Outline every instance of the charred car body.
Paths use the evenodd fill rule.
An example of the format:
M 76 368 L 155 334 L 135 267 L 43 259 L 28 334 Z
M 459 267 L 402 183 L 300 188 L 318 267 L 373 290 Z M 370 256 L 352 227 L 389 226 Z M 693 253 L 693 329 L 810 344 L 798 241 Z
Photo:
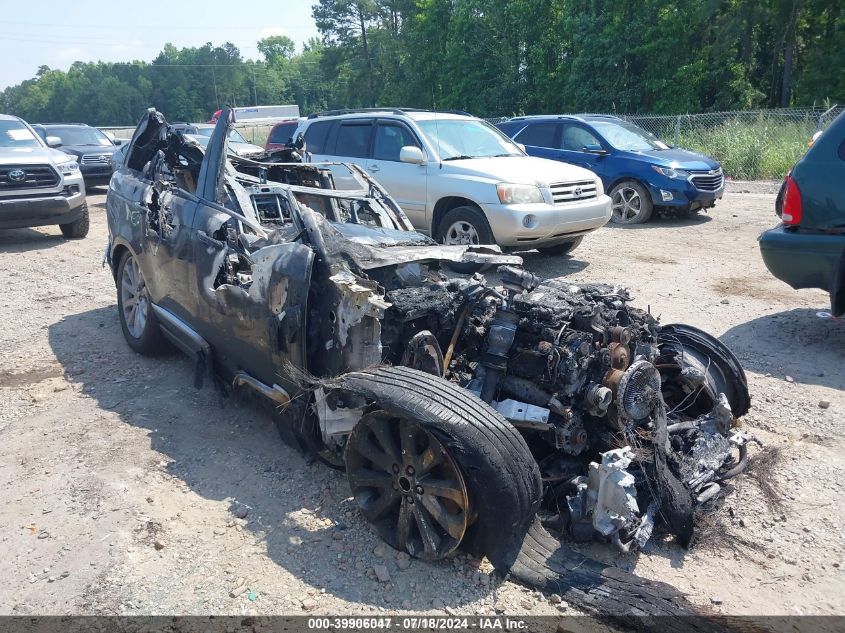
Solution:
M 123 168 L 114 175 L 108 197 L 109 245 L 106 253 L 117 283 L 120 323 L 132 349 L 153 354 L 166 339 L 196 359 L 197 382 L 212 374 L 231 388 L 247 387 L 278 405 L 282 436 L 345 472 L 362 514 L 388 543 L 419 558 L 440 559 L 460 547 L 488 556 L 496 568 L 533 584 L 558 590 L 589 570 L 568 574 L 537 514 L 569 540 L 605 539 L 626 551 L 642 545 L 657 528 L 666 528 L 685 546 L 693 536 L 695 508 L 718 495 L 723 482 L 744 469 L 749 438 L 735 426 L 750 404 L 744 372 L 730 351 L 707 333 L 684 325 L 661 326 L 650 314 L 629 305 L 629 293 L 620 287 L 539 279 L 520 267 L 521 260 L 488 246 L 442 246 L 415 232 L 395 202 L 359 168 L 350 165 L 289 163 L 291 149 L 255 161 L 225 155 L 229 113 L 220 120 L 205 151 L 170 128 L 153 109 L 137 128 Z M 447 274 L 444 263 L 499 264 L 497 280 Z M 361 184 L 358 190 L 337 190 L 332 182 L 338 169 Z M 625 584 L 618 569 L 610 582 Z M 636 600 L 658 600 L 658 591 Z

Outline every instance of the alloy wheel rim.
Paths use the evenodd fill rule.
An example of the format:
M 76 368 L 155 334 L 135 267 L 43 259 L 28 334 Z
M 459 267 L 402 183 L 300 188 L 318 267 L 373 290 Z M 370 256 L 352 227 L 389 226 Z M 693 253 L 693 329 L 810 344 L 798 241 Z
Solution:
M 612 211 L 615 218 L 623 222 L 631 221 L 639 215 L 641 210 L 641 197 L 635 189 L 628 187 L 622 187 L 614 193 L 612 201 Z
M 145 282 L 138 266 L 137 261 L 134 257 L 130 257 L 123 269 L 123 273 L 121 281 L 121 301 L 124 321 L 129 332 L 134 338 L 140 338 L 143 334 L 147 319 L 149 307 L 149 300 Z
M 430 560 L 441 559 L 459 547 L 468 527 L 471 510 L 467 488 L 460 470 L 441 443 L 431 432 L 408 420 L 377 411 L 364 416 L 355 427 L 348 441 L 346 452 L 347 474 L 352 492 L 362 513 L 388 544 L 415 557 Z
M 471 223 L 465 221 L 457 221 L 449 227 L 444 236 L 444 243 L 448 245 L 479 245 L 479 240 L 478 232 Z

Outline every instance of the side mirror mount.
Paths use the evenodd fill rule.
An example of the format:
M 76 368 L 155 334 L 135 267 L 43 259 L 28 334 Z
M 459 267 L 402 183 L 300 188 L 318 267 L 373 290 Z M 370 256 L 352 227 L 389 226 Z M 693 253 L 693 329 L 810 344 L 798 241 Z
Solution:
M 420 165 L 424 165 L 426 161 L 422 151 L 419 147 L 413 146 L 405 146 L 401 148 L 399 158 L 400 162 Z
M 603 149 L 599 144 L 588 144 L 583 147 L 582 152 L 603 156 L 608 154 L 607 150 Z
M 50 136 L 48 135 L 45 140 L 48 146 L 52 148 L 59 148 L 62 144 L 62 139 L 57 136 Z

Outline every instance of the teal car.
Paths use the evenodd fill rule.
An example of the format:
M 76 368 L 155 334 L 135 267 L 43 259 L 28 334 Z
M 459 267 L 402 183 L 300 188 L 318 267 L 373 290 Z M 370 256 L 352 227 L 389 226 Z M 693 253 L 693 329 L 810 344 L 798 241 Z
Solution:
M 762 257 L 767 268 L 774 276 L 796 289 L 817 288 L 830 293 L 831 311 L 834 316 L 845 314 L 845 184 L 845 113 L 842 113 L 818 138 L 809 150 L 796 164 L 786 178 L 780 214 L 783 223 L 763 233 L 758 238 Z

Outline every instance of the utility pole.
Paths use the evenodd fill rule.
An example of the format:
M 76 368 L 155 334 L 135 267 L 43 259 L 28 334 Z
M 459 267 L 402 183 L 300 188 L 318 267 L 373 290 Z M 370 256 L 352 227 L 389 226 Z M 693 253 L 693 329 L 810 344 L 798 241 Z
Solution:
M 253 80 L 254 98 L 254 105 L 258 107 L 257 92 L 257 86 L 255 72 L 255 67 L 253 64 L 252 69 Z

